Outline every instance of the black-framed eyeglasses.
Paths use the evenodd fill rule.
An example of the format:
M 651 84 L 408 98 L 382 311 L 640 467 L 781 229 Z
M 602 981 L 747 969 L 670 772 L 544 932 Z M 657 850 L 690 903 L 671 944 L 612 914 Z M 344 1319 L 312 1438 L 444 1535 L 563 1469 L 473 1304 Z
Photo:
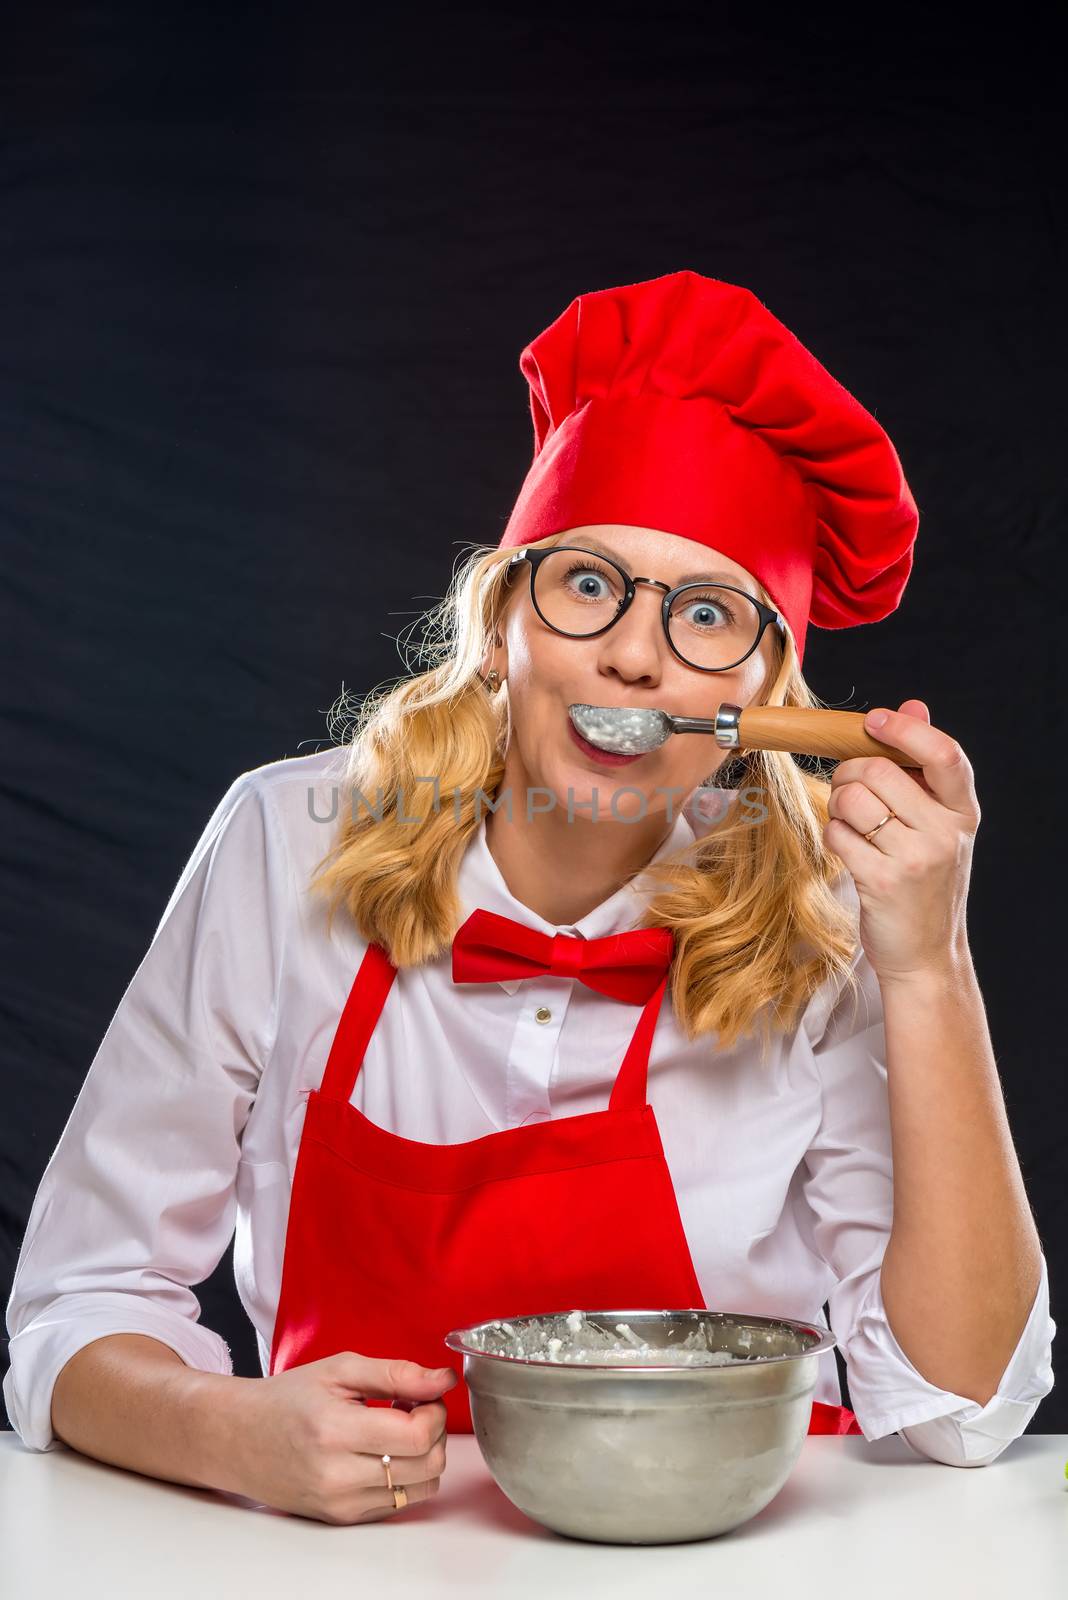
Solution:
M 785 641 L 787 629 L 782 615 L 742 589 L 721 582 L 691 581 L 673 587 L 650 577 L 631 576 L 613 559 L 581 547 L 560 546 L 516 552 L 507 566 L 509 582 L 522 561 L 529 565 L 531 601 L 537 614 L 550 629 L 567 637 L 590 638 L 607 632 L 629 608 L 641 583 L 664 591 L 660 617 L 671 652 L 685 664 L 704 672 L 722 672 L 740 664 L 757 649 L 768 626 L 776 627 Z

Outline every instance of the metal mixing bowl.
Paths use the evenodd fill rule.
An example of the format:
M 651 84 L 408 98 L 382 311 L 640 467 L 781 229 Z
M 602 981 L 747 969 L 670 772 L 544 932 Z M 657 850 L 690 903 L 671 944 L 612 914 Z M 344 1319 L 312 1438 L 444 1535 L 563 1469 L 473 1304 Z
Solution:
M 567 1338 L 566 1312 L 496 1319 L 449 1332 L 444 1343 L 463 1357 L 474 1431 L 489 1470 L 507 1497 L 530 1518 L 564 1535 L 601 1542 L 651 1544 L 708 1538 L 732 1529 L 761 1511 L 781 1489 L 801 1451 L 808 1429 L 820 1354 L 837 1343 L 829 1330 L 795 1320 L 725 1312 L 623 1309 L 584 1312 L 587 1322 L 609 1334 L 621 1321 L 657 1349 L 678 1343 L 700 1327 L 709 1348 L 745 1357 L 739 1364 L 702 1366 L 587 1364 L 488 1353 L 487 1345 L 502 1348 L 543 1331 Z M 514 1339 L 500 1331 L 503 1319 L 515 1329 Z

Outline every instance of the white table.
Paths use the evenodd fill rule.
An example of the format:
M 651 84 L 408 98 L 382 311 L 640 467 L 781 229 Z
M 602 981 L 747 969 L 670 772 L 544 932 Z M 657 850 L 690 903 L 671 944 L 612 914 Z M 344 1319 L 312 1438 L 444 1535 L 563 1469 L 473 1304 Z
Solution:
M 609 1594 L 615 1600 L 721 1599 L 730 1593 L 746 1600 L 929 1599 L 1055 1600 L 1068 1595 L 1068 1435 L 1024 1435 L 988 1467 L 960 1469 L 917 1459 L 895 1435 L 872 1444 L 857 1436 L 810 1436 L 784 1489 L 760 1514 L 730 1533 L 706 1541 L 662 1546 L 613 1546 L 573 1540 L 544 1529 L 513 1507 L 491 1478 L 472 1435 L 452 1435 L 440 1493 L 381 1522 L 342 1527 L 288 1515 L 233 1496 L 148 1479 L 92 1460 L 64 1446 L 55 1452 L 28 1452 L 13 1432 L 0 1431 L 0 1590 L 5 1596 L 76 1600 L 232 1596 L 237 1600 L 307 1600 L 318 1595 L 375 1600 L 482 1595 L 514 1600 Z

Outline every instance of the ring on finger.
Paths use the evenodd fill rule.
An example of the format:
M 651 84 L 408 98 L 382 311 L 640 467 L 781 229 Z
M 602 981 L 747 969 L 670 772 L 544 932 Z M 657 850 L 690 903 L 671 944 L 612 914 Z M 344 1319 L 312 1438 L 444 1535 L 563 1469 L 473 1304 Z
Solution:
M 871 842 L 875 834 L 889 821 L 896 819 L 896 813 L 890 810 L 872 829 L 864 833 L 863 836 L 867 842 Z
M 407 1490 L 402 1486 L 394 1486 L 391 1474 L 391 1455 L 385 1454 L 381 1458 L 386 1474 L 387 1485 L 393 1496 L 395 1509 L 402 1509 L 408 1502 Z

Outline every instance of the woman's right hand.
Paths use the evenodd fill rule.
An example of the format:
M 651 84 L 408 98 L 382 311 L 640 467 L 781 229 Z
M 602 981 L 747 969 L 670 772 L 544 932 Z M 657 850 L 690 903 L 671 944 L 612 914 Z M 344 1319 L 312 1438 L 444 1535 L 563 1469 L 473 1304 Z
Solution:
M 263 1378 L 247 1380 L 236 1389 L 226 1431 L 228 1466 L 238 1493 L 273 1507 L 329 1523 L 345 1525 L 379 1520 L 398 1514 L 380 1457 L 390 1454 L 393 1485 L 406 1488 L 410 1504 L 437 1494 L 446 1460 L 446 1407 L 439 1397 L 458 1380 L 453 1369 L 431 1370 L 409 1360 L 369 1358 L 353 1352 L 343 1352 Z M 364 1405 L 365 1398 L 388 1399 L 414 1406 L 411 1410 Z

